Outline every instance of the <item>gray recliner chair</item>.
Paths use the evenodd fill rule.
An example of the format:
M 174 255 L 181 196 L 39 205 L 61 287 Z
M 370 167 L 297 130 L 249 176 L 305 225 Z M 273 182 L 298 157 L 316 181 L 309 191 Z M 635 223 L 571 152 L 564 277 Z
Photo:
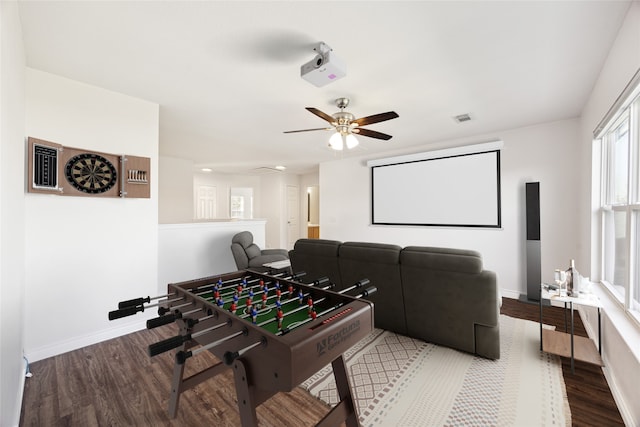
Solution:
M 263 269 L 263 265 L 267 263 L 286 260 L 288 259 L 288 251 L 284 249 L 267 249 L 261 250 L 253 241 L 253 236 L 251 232 L 247 231 L 243 231 L 235 235 L 232 239 L 231 250 L 238 270 L 250 268 L 253 269 Z

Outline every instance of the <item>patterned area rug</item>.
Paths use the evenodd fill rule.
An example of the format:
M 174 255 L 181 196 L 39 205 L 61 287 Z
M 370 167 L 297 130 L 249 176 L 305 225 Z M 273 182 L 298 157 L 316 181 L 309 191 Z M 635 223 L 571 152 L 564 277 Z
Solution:
M 497 362 L 377 329 L 344 354 L 361 422 L 364 427 L 383 426 L 560 426 L 571 425 L 571 417 L 559 357 L 539 352 L 539 323 L 500 315 L 501 357 Z M 313 395 L 332 406 L 338 402 L 335 383 L 330 364 L 300 385 Z

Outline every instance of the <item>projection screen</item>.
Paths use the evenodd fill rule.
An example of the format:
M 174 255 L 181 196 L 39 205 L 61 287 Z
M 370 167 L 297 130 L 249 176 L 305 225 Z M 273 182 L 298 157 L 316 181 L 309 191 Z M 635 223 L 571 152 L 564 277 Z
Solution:
M 501 228 L 500 167 L 500 149 L 495 150 L 438 156 L 442 152 L 423 153 L 425 158 L 416 155 L 396 159 L 387 164 L 375 164 L 371 166 L 372 188 L 372 224 L 389 225 L 407 225 Z

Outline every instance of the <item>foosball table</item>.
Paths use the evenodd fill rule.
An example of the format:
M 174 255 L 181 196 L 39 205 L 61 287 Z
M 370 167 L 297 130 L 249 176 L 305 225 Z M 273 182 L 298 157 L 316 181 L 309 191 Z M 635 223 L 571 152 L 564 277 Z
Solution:
M 374 326 L 373 304 L 362 298 L 376 291 L 365 278 L 338 293 L 331 290 L 333 286 L 327 278 L 320 278 L 308 283 L 302 283 L 303 272 L 292 276 L 286 273 L 268 274 L 250 270 L 241 271 L 177 283 L 168 284 L 167 295 L 134 299 L 120 302 L 117 309 L 109 313 L 109 319 L 113 320 L 158 306 L 159 317 L 146 321 L 149 329 L 176 322 L 180 331 L 179 335 L 150 345 L 148 349 L 149 357 L 176 349 L 169 407 L 169 415 L 173 418 L 177 414 L 180 394 L 229 369 L 233 370 L 241 422 L 243 427 L 257 427 L 256 407 L 280 391 L 289 392 L 331 362 L 340 401 L 317 425 L 325 427 L 338 425 L 344 421 L 348 427 L 360 426 L 344 361 L 342 354 L 371 332 Z M 186 378 L 183 370 L 189 359 L 204 351 L 212 352 L 220 361 Z

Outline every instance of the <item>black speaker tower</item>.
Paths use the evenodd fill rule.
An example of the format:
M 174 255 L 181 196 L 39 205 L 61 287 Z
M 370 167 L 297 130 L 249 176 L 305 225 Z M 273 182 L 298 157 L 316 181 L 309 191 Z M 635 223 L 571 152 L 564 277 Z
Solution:
M 527 291 L 526 300 L 538 302 L 540 299 L 541 273 L 541 253 L 540 230 L 540 182 L 528 182 L 525 187 L 526 197 L 526 269 Z

